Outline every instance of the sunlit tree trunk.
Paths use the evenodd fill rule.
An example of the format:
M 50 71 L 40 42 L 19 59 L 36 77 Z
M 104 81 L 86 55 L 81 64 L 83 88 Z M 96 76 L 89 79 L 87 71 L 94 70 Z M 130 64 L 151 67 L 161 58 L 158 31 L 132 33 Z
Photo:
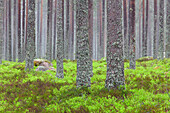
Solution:
M 121 0 L 108 0 L 107 3 L 107 39 L 107 74 L 105 84 L 105 88 L 112 89 L 112 88 L 116 89 L 120 86 L 123 86 L 123 89 L 125 84 L 124 71 L 123 53 L 123 45 L 122 28 L 122 6 L 123 4 Z
M 158 54 L 158 59 L 163 59 L 163 55 L 164 49 L 163 50 L 164 46 L 164 0 L 160 0 L 159 7 L 159 15 L 160 13 L 159 18 L 159 22 L 160 20 L 159 27 L 159 35 L 160 33 L 159 37 L 159 41 Z
M 3 16 L 4 4 L 4 0 L 0 0 L 0 65 L 2 62 L 2 52 L 3 54 L 2 50 L 3 46 L 2 48 L 3 43 L 2 45 L 3 37 Z
M 166 19 L 166 53 L 165 51 L 166 55 L 166 58 L 170 58 L 170 0 L 167 0 L 166 7 L 167 7 L 166 12 L 166 16 L 167 14 Z
M 64 0 L 57 0 L 57 70 L 56 77 L 60 78 L 64 78 L 63 67 L 64 50 Z
M 77 66 L 77 73 L 76 84 L 77 88 L 82 87 L 80 86 L 91 87 L 91 82 L 90 77 L 92 74 L 91 65 L 89 45 L 89 41 L 88 36 L 89 36 L 88 31 L 89 26 L 88 19 L 88 0 L 76 0 L 76 16 L 77 34 Z
M 34 68 L 34 64 L 33 62 L 35 55 L 35 0 L 28 0 L 28 21 L 27 36 L 26 51 L 26 63 L 25 70 L 30 70 Z

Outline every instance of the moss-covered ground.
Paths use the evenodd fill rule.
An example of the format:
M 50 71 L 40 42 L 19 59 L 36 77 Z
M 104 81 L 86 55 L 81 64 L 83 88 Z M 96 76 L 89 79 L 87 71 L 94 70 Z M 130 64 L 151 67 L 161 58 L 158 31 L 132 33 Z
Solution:
M 169 94 L 170 86 L 170 59 L 158 60 L 153 60 L 136 62 L 136 70 L 129 69 L 129 63 L 125 61 L 125 76 L 126 90 L 108 90 L 104 88 L 105 84 L 106 74 L 106 66 L 107 68 L 106 60 L 103 59 L 99 61 L 93 61 L 93 76 L 91 79 L 91 89 L 84 88 L 80 89 L 76 89 L 76 72 L 77 68 L 76 61 L 72 62 L 69 60 L 64 60 L 64 79 L 59 79 L 54 76 L 57 74 L 53 71 L 40 72 L 32 71 L 28 72 L 24 70 L 25 63 L 11 62 L 7 61 L 3 61 L 0 67 L 0 113 L 24 113 L 28 112 L 37 113 L 118 113 L 170 113 L 170 92 Z M 56 69 L 56 63 L 54 60 L 52 63 Z

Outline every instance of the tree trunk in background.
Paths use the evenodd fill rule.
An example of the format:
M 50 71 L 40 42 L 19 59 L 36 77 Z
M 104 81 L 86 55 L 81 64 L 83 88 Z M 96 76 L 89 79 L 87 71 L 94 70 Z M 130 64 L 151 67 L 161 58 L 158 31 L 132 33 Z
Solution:
M 69 59 L 73 60 L 73 55 L 74 41 L 74 0 L 70 0 L 69 5 L 70 3 L 69 10 L 69 35 L 68 33 L 69 41 L 69 49 L 68 53 L 69 55 Z
M 159 7 L 160 8 L 159 13 L 160 14 L 159 17 L 159 22 L 160 20 L 159 27 L 159 34 L 160 32 L 159 42 L 158 55 L 158 59 L 163 59 L 164 45 L 164 0 L 160 0 Z
M 56 59 L 56 27 L 57 19 L 56 21 L 57 17 L 57 0 L 55 0 L 55 6 L 54 19 L 54 35 L 53 48 L 53 59 Z
M 91 62 L 89 46 L 88 31 L 89 26 L 88 19 L 88 0 L 76 0 L 77 4 L 76 2 L 76 16 L 77 34 L 77 70 L 76 87 L 78 88 L 83 86 L 87 87 L 91 87 L 91 82 L 90 78 L 92 75 L 92 68 L 90 67 L 92 62 Z
M 64 0 L 57 0 L 57 70 L 56 77 L 60 78 L 64 78 L 63 67 L 64 50 Z
M 128 45 L 127 41 L 128 43 L 128 39 L 127 35 L 128 37 L 127 32 L 127 22 L 128 24 L 127 20 L 128 16 L 127 18 L 127 0 L 123 0 L 123 12 L 124 26 L 124 58 L 128 59 L 128 47 L 127 49 Z
M 141 14 L 142 10 L 142 4 L 141 0 L 139 2 L 139 35 L 138 33 L 139 37 L 139 53 L 138 51 L 139 55 L 139 58 L 143 57 L 142 56 L 142 36 L 141 38 L 142 34 L 141 36 L 142 31 L 142 27 L 141 29 L 142 25 L 141 26 L 142 22 L 141 18 L 142 19 L 141 17 L 143 16 L 141 15 L 142 13 Z
M 147 42 L 146 31 L 145 27 L 146 23 L 145 8 L 145 0 L 143 0 L 143 29 L 142 33 L 143 31 L 142 36 L 142 57 L 146 57 L 147 55 Z
M 21 47 L 22 49 L 21 44 L 21 0 L 18 0 L 18 62 L 22 62 L 22 56 L 23 58 L 22 54 L 22 50 Z
M 33 63 L 35 55 L 35 0 L 28 0 L 28 11 L 29 9 L 28 14 L 28 21 L 27 36 L 26 51 L 26 61 L 25 70 L 29 70 L 28 69 L 30 70 L 34 68 L 34 63 Z
M 22 50 L 21 48 L 22 53 L 22 57 L 21 61 L 22 63 L 25 59 L 25 35 L 24 37 L 25 33 L 25 21 L 26 23 L 25 19 L 26 15 L 25 17 L 25 11 L 26 13 L 25 8 L 25 0 L 23 0 L 23 4 L 21 5 L 23 5 L 22 10 L 22 30 L 21 34 L 22 40 Z
M 108 0 L 107 3 L 107 27 L 108 33 L 107 31 L 108 36 L 107 43 L 107 74 L 105 84 L 105 88 L 112 89 L 112 88 L 116 88 L 117 89 L 121 84 L 124 88 L 125 83 L 124 72 L 123 52 L 123 45 L 122 28 L 122 1 L 120 0 Z
M 93 69 L 93 64 L 92 66 L 93 62 L 92 63 L 93 55 L 93 0 L 88 0 L 88 17 L 89 27 L 88 32 L 88 36 L 89 40 L 88 38 L 89 42 L 89 48 L 90 52 L 89 50 L 90 58 L 90 63 L 91 61 L 90 65 L 91 63 L 90 68 L 91 68 L 90 71 L 94 70 Z M 93 72 L 89 72 L 92 73 L 91 77 L 93 77 Z
M 4 34 L 3 36 L 3 14 L 4 4 L 4 0 L 0 0 L 0 65 L 2 62 L 2 47 L 3 49 L 2 45 L 4 45 L 2 43 Z
M 9 32 L 8 28 L 9 28 L 8 24 L 9 20 L 8 22 L 9 18 L 8 20 L 8 6 L 9 8 L 8 4 L 8 0 L 6 0 L 6 8 L 5 6 L 6 11 L 5 14 L 6 12 L 5 16 L 6 14 L 5 18 L 6 17 L 5 21 L 6 19 L 6 23 L 5 27 L 6 25 L 5 33 L 6 31 L 5 42 L 5 60 L 9 60 L 9 45 L 8 47 L 9 43 L 9 35 L 8 30 Z
M 40 45 L 40 1 L 44 1 L 42 0 L 37 0 L 37 22 L 36 23 L 37 27 L 36 32 L 37 30 L 37 34 L 36 39 L 37 37 L 36 42 L 36 57 L 39 58 L 40 58 L 40 48 L 41 50 Z
M 170 0 L 167 0 L 166 7 L 167 8 L 166 11 L 166 53 L 165 51 L 166 55 L 166 58 L 170 58 Z
M 130 1 L 129 5 L 130 4 L 129 6 L 130 10 L 129 14 L 131 18 L 130 19 L 129 27 L 130 33 L 130 38 L 129 36 L 130 40 L 130 56 L 129 54 L 130 60 L 130 69 L 135 69 L 136 68 L 135 53 L 135 0 L 130 0 L 129 3 Z
M 158 50 L 157 45 L 157 0 L 154 0 L 154 32 L 153 45 L 153 58 L 156 59 L 158 54 L 157 48 Z
M 69 50 L 68 52 L 69 47 L 68 49 L 69 45 L 69 0 L 65 0 L 66 6 L 66 10 L 65 8 L 66 12 L 65 16 L 66 14 L 65 19 L 66 19 L 65 24 L 65 28 L 66 26 L 65 31 L 64 44 L 64 58 L 67 59 L 68 59 L 69 53 L 68 54 Z
M 13 13 L 14 11 L 13 16 L 13 48 L 12 46 L 13 50 L 12 48 L 13 53 L 13 57 L 11 58 L 13 58 L 13 62 L 16 62 L 16 46 L 17 34 L 16 36 L 17 28 L 16 24 L 17 22 L 17 17 L 16 19 L 17 13 L 16 14 L 17 10 L 17 7 L 16 9 L 17 5 L 17 0 L 14 0 L 13 5 L 14 3 Z
M 9 35 L 9 46 L 8 44 L 9 48 L 8 47 L 9 51 L 9 59 L 7 60 L 12 61 L 12 31 L 11 22 L 12 20 L 11 15 L 12 17 L 11 12 L 11 0 L 9 0 L 8 5 L 8 21 Z
M 48 14 L 47 27 L 47 47 L 46 54 L 46 58 L 50 61 L 52 60 L 52 56 L 51 58 L 52 55 L 51 53 L 52 53 L 51 49 L 52 43 L 52 2 L 53 4 L 52 0 L 48 0 Z
M 145 13 L 146 13 L 145 17 L 146 15 L 145 20 L 145 29 L 144 27 L 145 31 L 145 36 L 144 34 L 145 38 L 145 42 L 144 40 L 146 51 L 146 56 L 148 56 L 147 51 L 149 49 L 147 45 L 148 39 L 149 41 L 148 36 L 148 16 L 149 8 L 149 4 L 148 0 L 146 0 L 146 8 Z

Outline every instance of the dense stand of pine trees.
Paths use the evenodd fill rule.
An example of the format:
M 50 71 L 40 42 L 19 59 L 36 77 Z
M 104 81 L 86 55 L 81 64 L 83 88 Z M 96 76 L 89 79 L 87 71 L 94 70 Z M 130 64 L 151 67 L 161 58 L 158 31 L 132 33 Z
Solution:
M 21 62 L 26 61 L 25 70 L 29 69 L 33 69 L 33 62 L 34 58 L 45 58 L 51 61 L 56 59 L 57 63 L 57 70 L 56 77 L 60 78 L 64 78 L 63 67 L 63 58 L 74 60 L 77 59 L 77 79 L 76 77 L 77 87 L 84 86 L 91 87 L 91 82 L 90 78 L 93 74 L 92 59 L 100 60 L 103 57 L 107 57 L 107 72 L 105 86 L 107 89 L 116 88 L 121 85 L 125 86 L 124 69 L 124 59 L 130 59 L 130 68 L 135 70 L 135 59 L 146 56 L 153 56 L 154 58 L 163 59 L 165 57 L 170 58 L 170 0 L 155 0 L 152 2 L 148 0 L 122 0 L 124 1 L 118 0 L 47 0 L 0 0 L 0 64 L 2 63 L 2 59 L 12 61 L 16 61 L 16 57 L 20 63 Z M 153 20 L 151 20 L 150 7 L 153 7 Z M 153 28 L 153 37 L 151 37 L 151 28 Z M 154 21 L 152 26 L 150 21 Z M 136 25 L 136 19 L 138 22 Z

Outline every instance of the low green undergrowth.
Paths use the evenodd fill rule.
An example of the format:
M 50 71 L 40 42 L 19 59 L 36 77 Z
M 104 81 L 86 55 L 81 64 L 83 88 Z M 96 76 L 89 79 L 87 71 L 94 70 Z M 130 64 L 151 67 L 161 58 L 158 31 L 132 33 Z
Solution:
M 64 79 L 59 79 L 55 77 L 56 73 L 54 71 L 38 72 L 34 71 L 36 67 L 30 72 L 24 70 L 25 66 L 25 62 L 21 63 L 15 62 L 3 61 L 0 67 L 0 112 L 5 113 L 25 113 L 27 112 L 44 113 L 48 112 L 53 113 L 53 112 L 58 113 L 103 113 L 144 113 L 165 113 L 170 111 L 170 95 L 169 91 L 170 87 L 170 59 L 159 60 L 151 60 L 136 62 L 136 70 L 129 69 L 129 63 L 125 61 L 125 76 L 126 90 L 112 90 L 108 91 L 105 87 L 106 71 L 107 66 L 106 59 L 102 59 L 99 61 L 93 61 L 93 76 L 91 79 L 91 88 L 84 87 L 80 89 L 76 89 L 76 82 L 77 68 L 76 61 L 64 60 Z M 52 63 L 55 69 L 56 67 L 56 61 L 53 61 Z

